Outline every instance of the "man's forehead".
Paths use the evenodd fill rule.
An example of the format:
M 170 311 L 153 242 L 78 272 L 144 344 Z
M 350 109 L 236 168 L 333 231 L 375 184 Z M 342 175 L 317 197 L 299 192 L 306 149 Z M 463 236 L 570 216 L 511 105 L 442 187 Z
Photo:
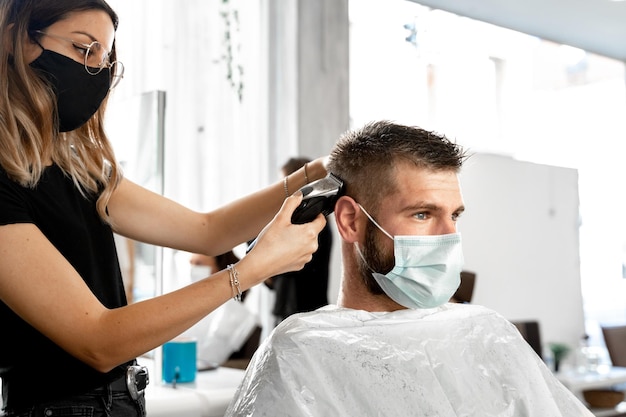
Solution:
M 459 177 L 455 169 L 443 170 L 439 169 L 437 170 L 406 164 L 401 164 L 395 168 L 394 177 L 395 192 L 405 193 L 415 189 L 434 190 L 440 189 L 445 190 L 455 190 L 460 189 Z
M 423 168 L 413 167 L 414 168 L 400 169 L 396 171 L 396 180 L 393 189 L 387 190 L 386 196 L 382 199 L 381 204 L 385 206 L 385 201 L 395 204 L 399 204 L 408 208 L 454 208 L 455 210 L 463 205 L 463 201 L 459 179 L 455 170 L 439 170 L 435 171 Z

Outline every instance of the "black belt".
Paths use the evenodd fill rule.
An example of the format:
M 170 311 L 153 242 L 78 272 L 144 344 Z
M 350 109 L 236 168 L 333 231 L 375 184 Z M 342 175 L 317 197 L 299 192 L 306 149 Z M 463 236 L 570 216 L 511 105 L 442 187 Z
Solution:
M 135 400 L 140 398 L 149 382 L 148 369 L 144 366 L 140 366 L 133 364 L 126 367 L 124 375 L 92 391 L 95 392 L 102 392 L 108 390 L 112 392 L 120 392 L 127 393 Z M 2 380 L 2 388 L 6 396 L 9 400 L 4 404 L 5 408 L 9 402 L 12 411 L 18 412 L 21 410 L 26 410 L 42 399 L 38 398 L 33 399 L 32 396 L 28 396 L 29 388 L 28 380 L 23 378 L 20 373 L 19 378 L 7 378 Z M 38 384 L 36 393 L 40 393 L 41 384 Z M 73 386 L 73 390 L 77 389 Z M 36 394 L 40 397 L 42 395 Z M 0 410 L 0 417 L 2 413 Z
M 149 377 L 147 368 L 145 366 L 131 365 L 127 369 L 125 375 L 113 381 L 108 384 L 112 392 L 128 392 L 133 399 L 137 400 L 144 391 L 149 382 Z

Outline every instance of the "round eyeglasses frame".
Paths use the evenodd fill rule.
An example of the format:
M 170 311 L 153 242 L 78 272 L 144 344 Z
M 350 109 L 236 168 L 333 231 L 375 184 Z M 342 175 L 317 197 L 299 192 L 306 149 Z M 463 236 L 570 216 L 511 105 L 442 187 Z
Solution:
M 109 69 L 111 76 L 111 82 L 110 89 L 115 88 L 119 83 L 123 77 L 124 73 L 124 64 L 120 61 L 109 62 L 109 58 L 111 54 L 100 42 L 94 41 L 89 44 L 78 42 L 66 37 L 37 30 L 36 33 L 53 38 L 72 43 L 74 47 L 80 50 L 84 58 L 84 67 L 88 74 L 93 75 L 97 75 L 105 68 Z M 94 56 L 98 60 L 95 66 L 89 64 L 91 59 L 93 63 Z M 97 51 L 102 51 L 100 58 L 98 58 Z

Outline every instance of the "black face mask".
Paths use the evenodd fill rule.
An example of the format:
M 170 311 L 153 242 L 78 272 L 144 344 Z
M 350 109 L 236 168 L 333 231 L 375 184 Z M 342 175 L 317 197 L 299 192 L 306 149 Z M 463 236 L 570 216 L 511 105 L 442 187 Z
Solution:
M 57 105 L 59 117 L 59 131 L 66 132 L 79 128 L 87 122 L 96 112 L 109 91 L 110 83 L 110 71 L 106 68 L 96 75 L 92 75 L 87 72 L 83 64 L 77 62 L 61 54 L 48 50 L 44 50 L 41 55 L 29 65 L 39 71 L 51 82 L 57 97 Z

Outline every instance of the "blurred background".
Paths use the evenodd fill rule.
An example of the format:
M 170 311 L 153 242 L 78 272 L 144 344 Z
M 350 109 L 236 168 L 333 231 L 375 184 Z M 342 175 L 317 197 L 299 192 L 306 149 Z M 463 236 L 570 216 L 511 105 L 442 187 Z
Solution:
M 626 108 L 624 62 L 619 59 L 459 15 L 413 1 L 397 0 L 244 1 L 240 0 L 108 0 L 121 16 L 117 39 L 118 57 L 126 66 L 125 78 L 112 95 L 110 127 L 119 157 L 125 163 L 128 175 L 141 178 L 169 197 L 198 210 L 209 210 L 276 181 L 281 162 L 296 154 L 313 158 L 327 154 L 341 132 L 376 119 L 389 119 L 442 132 L 478 156 L 469 160 L 464 191 L 468 209 L 459 226 L 464 236 L 467 268 L 478 274 L 473 302 L 492 307 L 511 319 L 540 319 L 544 342 L 562 342 L 574 347 L 585 332 L 593 345 L 604 346 L 599 326 L 626 323 L 626 225 L 620 209 L 624 207 Z M 144 250 L 148 281 L 137 276 L 136 299 L 186 283 L 187 274 L 179 269 L 181 254 Z M 335 301 L 339 276 L 339 252 L 334 253 L 328 300 Z M 257 310 L 263 312 L 270 308 L 272 295 L 258 294 Z M 146 138 L 146 126 L 136 128 L 138 120 L 154 129 Z M 623 11 L 626 4 L 614 2 L 616 10 Z

